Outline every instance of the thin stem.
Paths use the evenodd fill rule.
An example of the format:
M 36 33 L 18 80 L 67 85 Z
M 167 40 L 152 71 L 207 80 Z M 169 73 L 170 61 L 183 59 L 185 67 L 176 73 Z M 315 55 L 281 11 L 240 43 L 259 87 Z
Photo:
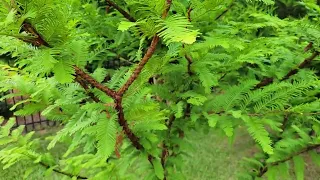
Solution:
M 104 92 L 109 96 L 113 98 L 117 97 L 116 96 L 116 92 L 109 88 L 103 85 L 97 81 L 93 78 L 78 67 L 76 66 L 74 66 L 75 72 L 76 72 L 76 76 L 78 76 L 85 80 L 89 83 L 94 87 L 95 87 L 100 90 Z
M 115 3 L 114 2 L 110 0 L 106 0 L 106 1 L 109 5 L 113 7 L 118 11 L 127 19 L 132 22 L 136 22 L 135 18 L 134 18 L 127 12 Z
M 171 6 L 172 2 L 172 0 L 166 0 L 166 6 L 164 11 L 162 15 L 162 19 L 165 19 L 167 16 Z
M 148 49 L 146 53 L 140 62 L 137 67 L 134 71 L 133 73 L 128 80 L 117 92 L 117 94 L 119 94 L 121 96 L 127 91 L 130 86 L 138 77 L 145 65 L 152 56 L 154 53 L 157 45 L 159 41 L 159 37 L 158 36 L 154 36 L 150 46 Z
M 258 89 L 273 83 L 274 79 L 274 78 L 267 77 L 267 78 L 262 79 L 254 88 L 254 90 Z
M 143 149 L 143 146 L 140 144 L 139 139 L 132 131 L 129 127 L 129 126 L 126 120 L 125 121 L 124 111 L 122 105 L 122 97 L 118 95 L 116 97 L 116 104 L 115 108 L 118 112 L 118 122 L 123 129 L 126 135 L 129 139 L 133 145 L 136 149 L 141 150 Z
M 191 56 L 186 53 L 185 56 L 186 60 L 187 58 L 188 64 L 188 68 L 187 66 L 189 76 L 192 76 L 191 65 L 193 61 Z M 189 8 L 188 7 L 187 15 L 188 21 L 191 22 L 191 12 L 193 9 L 191 8 L 191 4 Z M 185 48 L 185 46 L 183 43 L 182 47 Z
M 217 20 L 218 20 L 228 12 L 234 5 L 234 0 L 232 0 L 232 1 L 228 7 L 220 14 L 214 19 Z
M 72 178 L 73 177 L 77 177 L 77 179 L 88 179 L 88 178 L 83 176 L 71 174 L 72 173 L 64 172 L 62 171 L 57 169 L 53 169 L 54 172 L 67 176 Z M 51 167 L 43 162 L 40 162 L 38 163 L 47 169 L 48 169 Z
M 288 79 L 293 75 L 295 75 L 298 71 L 298 69 L 300 69 L 304 68 L 311 63 L 312 60 L 316 58 L 319 54 L 319 52 L 315 51 L 311 56 L 307 58 L 299 65 L 297 69 L 294 69 L 288 72 L 287 75 L 286 75 L 280 80 L 283 81 Z
M 189 22 L 191 22 L 192 21 L 191 17 L 191 13 L 193 9 L 192 9 L 191 5 L 190 5 L 187 12 L 187 17 Z
M 311 150 L 316 149 L 319 147 L 320 147 L 320 144 L 314 144 L 316 145 L 312 145 L 305 148 L 300 151 L 297 152 L 292 154 L 288 157 L 284 159 L 271 163 L 267 164 L 262 168 L 261 169 L 258 175 L 258 177 L 262 177 L 268 170 L 268 166 L 275 166 L 290 160 L 294 157 L 298 155 L 302 154 Z
M 22 27 L 25 31 L 35 36 L 36 38 L 31 43 L 35 46 L 39 47 L 39 46 L 43 45 L 47 47 L 51 47 L 44 39 L 36 30 L 31 24 L 27 22 L 23 22 Z
M 306 58 L 303 62 L 299 64 L 297 68 L 291 70 L 279 81 L 283 81 L 288 79 L 292 76 L 298 73 L 299 69 L 303 69 L 304 68 L 311 63 L 311 61 L 315 59 L 320 53 L 317 51 L 315 51 L 310 57 Z M 274 78 L 270 77 L 268 77 L 263 79 L 255 86 L 254 90 L 268 85 L 274 82 Z
M 188 63 L 188 67 L 186 68 L 188 68 L 188 72 L 189 76 L 192 76 L 193 72 L 192 74 L 191 68 L 192 60 L 191 56 L 190 56 L 186 54 L 185 57 L 187 59 Z
M 92 100 L 98 103 L 99 102 L 101 101 L 93 94 L 93 93 L 89 91 L 89 87 L 87 86 L 86 82 L 84 82 L 78 75 L 75 79 L 83 88 L 86 92 L 91 98 Z
M 282 130 L 281 134 L 282 133 L 283 133 L 287 126 L 289 119 L 289 114 L 285 114 L 284 117 L 281 128 Z

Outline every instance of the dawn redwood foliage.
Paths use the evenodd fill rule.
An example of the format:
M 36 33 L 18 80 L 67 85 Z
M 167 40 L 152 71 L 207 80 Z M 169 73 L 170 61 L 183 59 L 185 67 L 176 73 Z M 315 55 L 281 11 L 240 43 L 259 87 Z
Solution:
M 320 9 L 314 0 L 301 0 L 299 4 L 307 14 L 297 19 L 289 16 L 283 19 L 277 17 L 275 3 L 271 0 L 112 0 L 101 1 L 78 0 L 0 0 L 0 52 L 2 62 L 0 66 L 0 93 L 15 89 L 17 93 L 3 96 L 0 100 L 23 95 L 27 99 L 12 107 L 18 117 L 41 111 L 48 120 L 62 122 L 61 129 L 48 139 L 47 152 L 39 151 L 39 139 L 33 137 L 34 132 L 22 134 L 23 126 L 11 131 L 15 120 L 9 119 L 0 130 L 0 159 L 5 169 L 21 161 L 33 162 L 24 178 L 41 166 L 48 169 L 46 174 L 56 173 L 67 179 L 188 179 L 182 172 L 192 146 L 184 137 L 185 133 L 213 128 L 217 133 L 222 132 L 233 142 L 237 136 L 236 129 L 243 126 L 256 142 L 257 150 L 253 156 L 244 159 L 245 169 L 238 179 L 257 179 L 267 177 L 272 180 L 281 175 L 285 180 L 293 161 L 296 178 L 304 179 L 304 157 L 309 154 L 315 164 L 320 165 L 320 155 L 315 151 L 320 145 L 320 119 L 319 58 L 320 30 L 319 19 Z M 131 65 L 115 69 L 105 69 L 105 63 L 117 59 Z M 69 145 L 62 157 L 53 157 L 52 151 L 60 143 Z M 23 104 L 23 108 L 17 108 L 19 104 Z

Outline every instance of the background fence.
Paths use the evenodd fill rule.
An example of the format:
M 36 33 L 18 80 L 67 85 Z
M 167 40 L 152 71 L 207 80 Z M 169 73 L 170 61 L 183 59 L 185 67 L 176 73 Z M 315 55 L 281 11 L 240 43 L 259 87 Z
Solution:
M 15 128 L 19 126 L 20 125 L 25 125 L 25 132 L 28 132 L 36 130 L 42 130 L 46 128 L 46 127 L 55 126 L 59 124 L 58 122 L 54 121 L 47 120 L 45 117 L 41 116 L 41 112 L 36 113 L 29 116 L 14 116 L 14 112 L 10 111 L 10 108 L 17 103 L 22 100 L 27 99 L 22 96 L 17 96 L 19 97 L 15 97 L 7 99 L 2 102 L 0 102 L 0 116 L 4 116 L 6 120 L 10 118 L 11 117 L 15 117 L 16 119 L 16 123 L 14 127 Z M 130 62 L 120 60 L 120 58 L 116 58 L 116 59 L 105 61 L 103 64 L 104 68 L 111 69 L 117 69 L 121 67 L 122 66 L 127 66 L 131 64 Z M 3 94 L 0 93 L 0 99 L 4 94 L 9 94 L 14 92 L 14 89 Z M 17 109 L 23 107 L 23 104 L 17 107 Z
M 0 110 L 1 108 L 0 115 L 5 117 L 5 119 L 9 119 L 11 117 L 15 117 L 16 121 L 16 122 L 13 128 L 15 128 L 19 126 L 20 125 L 25 125 L 25 132 L 27 132 L 37 130 L 42 130 L 49 126 L 53 126 L 57 125 L 57 122 L 47 120 L 45 117 L 41 116 L 40 112 L 27 116 L 14 116 L 13 113 L 15 113 L 9 110 L 12 106 L 20 101 L 26 99 L 22 96 L 17 96 L 19 97 L 15 97 L 4 100 L 1 105 Z M 20 105 L 16 108 L 18 109 L 24 106 Z M 7 92 L 7 94 L 9 93 L 13 93 L 13 90 Z

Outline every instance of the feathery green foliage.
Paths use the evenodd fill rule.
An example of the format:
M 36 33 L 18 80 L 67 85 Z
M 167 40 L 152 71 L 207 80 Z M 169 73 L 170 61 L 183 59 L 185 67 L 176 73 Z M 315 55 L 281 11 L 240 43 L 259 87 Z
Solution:
M 166 0 L 145 0 L 103 1 L 63 0 L 1 0 L 0 11 L 0 60 L 7 63 L 0 63 L 0 93 L 15 90 L 12 94 L 0 97 L 0 101 L 17 96 L 25 96 L 26 100 L 18 102 L 12 109 L 18 117 L 39 112 L 49 120 L 61 122 L 61 129 L 48 139 L 47 153 L 38 152 L 38 139 L 31 139 L 33 133 L 22 134 L 23 126 L 13 130 L 14 120 L 5 120 L 0 132 L 0 160 L 7 168 L 20 161 L 33 161 L 32 171 L 41 166 L 48 169 L 46 175 L 57 173 L 72 179 L 189 179 L 182 174 L 184 161 L 193 146 L 184 139 L 185 133 L 213 128 L 224 133 L 231 142 L 235 141 L 237 127 L 244 127 L 256 143 L 258 150 L 253 156 L 244 159 L 245 166 L 244 173 L 239 176 L 245 179 L 256 179 L 266 176 L 270 179 L 276 179 L 275 175 L 293 168 L 298 179 L 303 179 L 304 169 L 302 154 L 309 153 L 315 164 L 319 165 L 319 156 L 314 150 L 320 147 L 319 98 L 319 53 L 320 49 L 319 10 L 315 1 L 301 1 L 299 5 L 307 11 L 304 17 L 279 18 L 276 9 L 279 1 L 267 0 Z M 69 147 L 61 157 L 54 157 L 50 152 L 58 143 L 66 143 Z M 110 68 L 105 65 L 116 59 L 127 65 L 118 68 Z M 144 175 L 139 176 L 128 169 L 139 159 L 137 172 Z M 293 167 L 289 167 L 289 161 L 295 162 Z

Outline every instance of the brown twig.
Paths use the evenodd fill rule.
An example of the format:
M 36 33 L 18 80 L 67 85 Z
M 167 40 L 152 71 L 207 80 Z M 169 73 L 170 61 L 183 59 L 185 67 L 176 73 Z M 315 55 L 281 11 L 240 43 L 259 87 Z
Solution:
M 119 94 L 121 96 L 127 91 L 129 87 L 137 78 L 141 72 L 145 65 L 152 56 L 154 53 L 157 45 L 159 41 L 159 37 L 157 36 L 158 35 L 154 36 L 150 46 L 147 51 L 146 53 L 128 80 L 117 92 L 117 94 Z
M 88 179 L 87 177 L 76 175 L 66 172 L 61 171 L 57 169 L 51 169 L 55 172 L 72 178 L 75 177 L 78 179 Z M 48 169 L 51 167 L 43 162 L 40 162 L 38 163 L 47 169 Z
M 101 101 L 93 94 L 93 93 L 89 91 L 89 87 L 87 86 L 86 82 L 82 81 L 84 80 L 82 79 L 78 76 L 76 76 L 75 80 L 80 84 L 89 96 L 90 96 L 92 100 L 98 103 Z
M 119 96 L 123 96 L 123 94 L 127 91 L 130 86 L 137 78 L 141 72 L 145 65 L 152 56 L 154 53 L 156 49 L 156 47 L 160 39 L 159 36 L 155 35 L 153 38 L 151 43 L 147 51 L 144 56 L 141 60 L 137 67 L 132 74 L 125 84 L 117 91 L 117 93 Z M 162 17 L 164 20 L 167 16 L 171 6 L 172 2 L 172 0 L 166 0 L 166 7 L 162 15 Z
M 189 76 L 193 75 L 192 74 L 191 67 L 192 61 L 193 63 L 191 56 L 186 54 L 185 55 L 186 60 L 187 58 L 188 64 L 187 68 L 188 72 Z M 188 9 L 187 14 L 188 21 L 191 22 L 191 13 L 193 9 L 192 10 L 191 5 Z M 182 47 L 184 48 L 185 46 L 183 43 Z
M 94 87 L 104 92 L 111 97 L 114 98 L 116 97 L 116 92 L 113 90 L 105 86 L 104 86 L 93 78 L 88 74 L 86 73 L 78 67 L 77 66 L 73 66 L 75 70 L 76 74 L 76 76 L 79 76 L 80 77 L 89 83 Z
M 300 69 L 304 68 L 311 63 L 312 60 L 316 58 L 319 54 L 319 52 L 315 51 L 311 56 L 307 58 L 299 65 L 297 69 L 294 69 L 288 72 L 288 74 L 284 76 L 281 80 L 282 81 L 289 79 L 292 75 L 295 75 L 298 71 L 298 69 Z
M 126 119 L 125 121 L 124 113 L 122 105 L 122 100 L 123 94 L 127 91 L 130 86 L 138 77 L 145 65 L 152 56 L 154 53 L 156 49 L 156 47 L 159 41 L 159 36 L 155 35 L 146 53 L 142 59 L 141 60 L 137 67 L 124 85 L 115 93 L 116 109 L 118 112 L 118 121 L 121 126 L 122 126 L 125 133 L 135 147 L 140 150 L 144 147 L 140 144 L 139 139 L 131 130 L 128 125 Z M 171 0 L 167 0 L 167 2 L 165 10 L 162 16 L 162 19 L 166 17 L 170 8 L 172 2 Z M 148 158 L 151 163 L 152 163 L 153 156 L 149 157 Z
M 285 114 L 284 117 L 281 128 L 282 132 L 280 133 L 283 133 L 287 126 L 289 119 L 289 114 Z
M 220 14 L 214 19 L 217 20 L 218 20 L 228 12 L 234 5 L 234 0 L 233 0 L 227 8 Z
M 307 58 L 296 68 L 289 71 L 280 81 L 283 81 L 288 79 L 292 76 L 296 74 L 297 74 L 298 70 L 304 68 L 311 63 L 311 61 L 315 59 L 320 53 L 317 51 L 315 51 L 311 56 Z M 260 83 L 256 85 L 254 89 L 258 89 L 262 87 L 266 86 L 274 82 L 274 78 L 267 77 L 269 78 L 264 78 L 264 79 L 260 81 Z
M 297 152 L 292 154 L 288 157 L 284 159 L 271 163 L 267 164 L 262 168 L 261 169 L 258 175 L 256 176 L 261 177 L 268 171 L 268 166 L 275 166 L 290 160 L 294 157 L 298 155 L 302 154 L 311 150 L 316 149 L 319 147 L 320 147 L 320 144 L 314 144 L 316 145 L 312 145 L 305 148 L 300 151 Z
M 132 22 L 136 22 L 135 18 L 134 18 L 127 12 L 115 3 L 114 2 L 110 0 L 106 0 L 106 1 L 109 5 L 113 7 L 118 11 L 127 19 Z
M 311 42 L 304 48 L 304 52 L 305 52 L 309 51 L 312 47 L 313 46 L 313 42 Z
M 31 40 L 25 40 L 23 41 L 28 41 L 32 43 L 33 45 L 38 47 L 42 45 L 46 46 L 47 47 L 51 47 L 44 39 L 36 30 L 31 24 L 27 22 L 23 22 L 22 27 L 24 30 L 25 31 L 33 35 L 35 38 Z
M 143 146 L 140 144 L 139 139 L 132 131 L 129 126 L 126 120 L 125 119 L 124 113 L 122 105 L 122 98 L 121 96 L 117 94 L 115 99 L 116 101 L 116 106 L 115 108 L 118 112 L 118 122 L 123 129 L 126 135 L 129 139 L 133 145 L 136 149 L 141 150 L 143 149 Z
M 163 148 L 161 158 L 161 163 L 163 167 L 164 168 L 165 168 L 165 164 L 167 159 L 170 155 L 169 154 L 169 147 L 163 141 Z M 174 115 L 171 115 L 167 124 L 168 130 L 168 140 L 170 137 L 170 135 L 173 123 L 175 120 L 176 119 Z M 189 76 L 193 76 L 191 75 L 193 74 L 191 70 L 192 58 L 186 54 L 185 57 L 187 59 L 188 63 L 188 72 Z M 184 114 L 184 118 L 190 117 L 191 109 L 191 104 L 187 103 L 186 108 Z M 180 139 L 184 137 L 184 132 L 180 129 L 178 129 Z M 166 180 L 166 173 L 165 175 L 165 180 Z M 183 46 L 184 48 L 184 45 Z M 191 87 L 192 89 L 192 86 Z
M 192 20 L 191 17 L 191 13 L 193 9 L 192 8 L 190 5 L 187 12 L 187 17 L 189 22 L 193 21 Z
M 274 79 L 272 78 L 267 77 L 267 78 L 262 79 L 254 88 L 254 90 L 255 90 L 268 85 L 272 83 L 273 83 Z
M 172 0 L 166 0 L 166 5 L 164 6 L 166 6 L 164 11 L 162 15 L 162 17 L 164 20 L 167 16 L 171 6 L 172 2 Z
M 188 68 L 188 72 L 189 76 L 192 76 L 193 72 L 192 74 L 191 68 L 192 60 L 191 56 L 190 56 L 186 54 L 185 57 L 187 59 L 188 63 L 188 67 L 186 68 Z

